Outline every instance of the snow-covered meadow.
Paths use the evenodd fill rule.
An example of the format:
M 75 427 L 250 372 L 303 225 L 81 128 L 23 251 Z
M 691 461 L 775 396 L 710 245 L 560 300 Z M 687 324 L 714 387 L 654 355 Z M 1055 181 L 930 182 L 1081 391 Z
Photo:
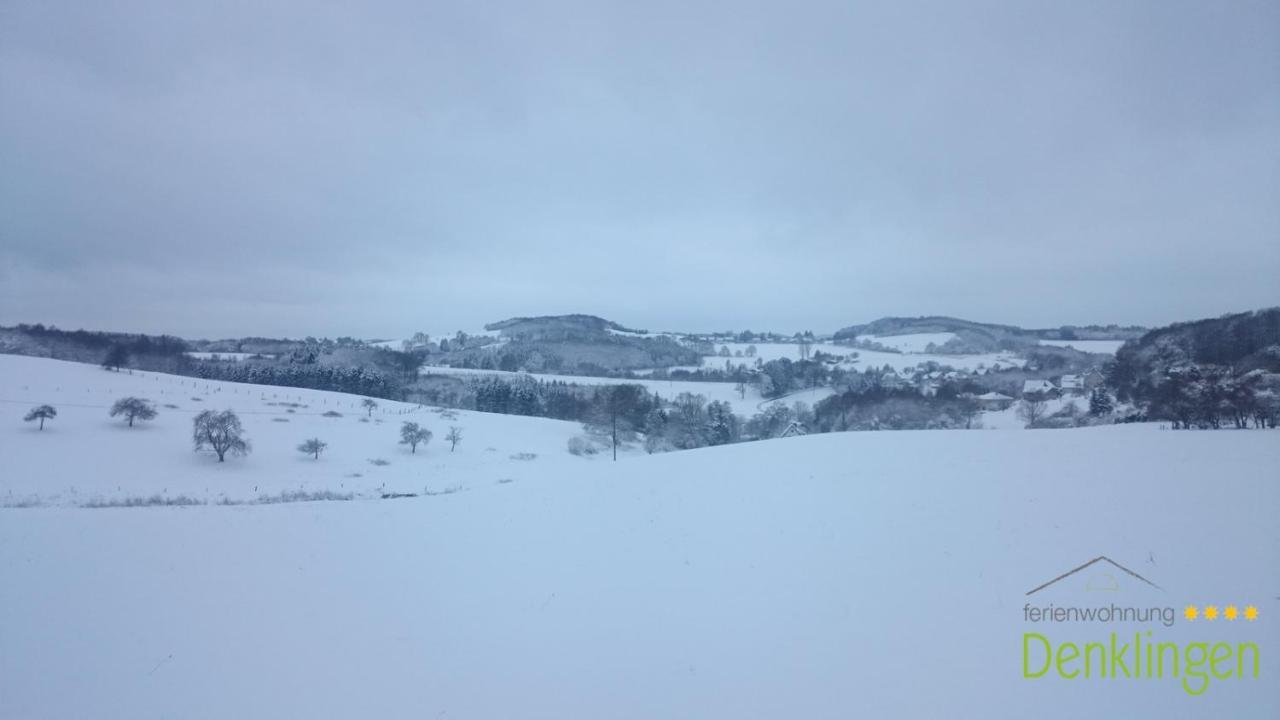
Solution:
M 1143 425 L 1015 432 L 939 431 L 836 433 L 655 455 L 627 452 L 617 463 L 571 456 L 564 449 L 577 424 L 461 411 L 451 421 L 426 408 L 386 402 L 364 423 L 358 396 L 229 384 L 0 355 L 1 456 L 0 582 L 0 717 L 485 718 L 1021 717 L 1078 716 L 1103 708 L 1110 716 L 1269 718 L 1280 712 L 1269 655 L 1280 642 L 1280 532 L 1273 521 L 1280 511 L 1280 447 L 1271 432 L 1174 432 Z M 1245 639 L 1263 648 L 1263 680 L 1214 681 L 1205 696 L 1191 697 L 1173 680 L 1071 682 L 1021 678 L 1021 647 L 1023 616 L 1026 590 L 1100 554 L 1114 558 L 1160 583 L 1160 595 L 1138 595 L 1144 604 L 1253 603 L 1263 616 L 1254 624 L 1156 627 L 1162 641 Z M 242 417 L 255 450 L 221 464 L 190 449 L 190 414 L 205 407 L 234 408 Z M 106 416 L 106 405 L 123 393 L 153 398 L 162 415 L 131 430 Z M 218 505 L 218 501 L 300 489 L 354 492 L 351 501 Z M 211 500 L 198 506 L 78 507 L 84 499 L 146 497 L 155 492 Z M 437 435 L 416 457 L 396 443 L 398 422 L 425 421 Z M 34 401 L 56 404 L 60 413 L 42 432 L 19 418 Z M 293 448 L 314 434 L 332 445 L 317 463 Z M 463 443 L 451 454 L 441 437 L 450 423 L 465 428 Z M 382 499 L 384 492 L 417 492 L 417 497 Z
M 371 414 L 360 406 L 363 398 L 342 393 L 220 382 L 146 372 L 115 372 L 84 364 L 0 354 L 0 408 L 7 410 L 0 439 L 6 473 L 0 484 L 0 505 L 35 504 L 84 505 L 160 495 L 211 502 L 252 500 L 266 494 L 327 492 L 371 497 L 386 493 L 420 493 L 469 488 L 524 476 L 531 466 L 584 461 L 566 454 L 567 439 L 581 432 L 580 425 L 563 421 L 432 408 L 381 400 Z M 192 452 L 193 415 L 205 409 L 236 411 L 253 449 L 247 458 L 230 457 L 220 464 L 210 454 Z M 160 414 L 131 428 L 107 415 L 112 402 L 128 395 L 151 400 Z M 401 422 L 416 422 L 433 432 L 433 439 L 414 453 L 399 443 Z M 55 406 L 59 414 L 42 429 L 20 420 L 30 406 L 47 403 Z M 296 447 L 311 437 L 329 443 L 318 461 L 302 454 Z M 453 452 L 444 436 L 456 425 L 464 437 Z M 85 472 L 88 467 L 110 469 L 106 472 Z
M 618 462 L 534 463 L 512 484 L 473 483 L 468 492 L 406 499 L 272 505 L 91 509 L 54 507 L 0 510 L 0 717 L 14 717 L 765 718 L 1080 716 L 1104 708 L 1108 716 L 1268 718 L 1280 713 L 1267 653 L 1279 643 L 1275 596 L 1280 585 L 1279 488 L 1261 469 L 1280 466 L 1280 447 L 1269 432 L 1176 433 L 1131 426 L 1013 433 L 938 431 L 833 434 L 634 458 Z M 1161 605 L 1230 600 L 1260 605 L 1262 621 L 1230 630 L 1264 648 L 1264 680 L 1216 681 L 1204 697 L 1188 697 L 1174 681 L 1027 681 L 1019 676 L 1025 591 L 1101 553 L 1159 580 Z M 51 433 L 49 451 L 75 455 L 79 477 L 130 478 L 129 469 L 77 451 L 73 434 Z M 1158 629 L 1162 639 L 1199 640 L 1210 627 L 1182 624 Z M 258 476 L 259 454 L 218 471 Z M 158 461 L 143 453 L 133 469 Z
M 873 340 L 887 347 L 900 347 L 900 352 L 871 350 L 827 343 L 814 343 L 810 348 L 812 352 L 821 352 L 842 358 L 841 366 L 856 369 L 891 367 L 896 371 L 907 370 L 929 362 L 964 370 L 1000 367 L 1020 367 L 1026 363 L 1024 359 L 1012 353 L 946 354 L 923 352 L 929 342 L 946 339 L 947 333 L 897 336 L 868 336 L 862 339 Z M 800 360 L 800 346 L 794 343 L 755 343 L 756 357 L 765 362 L 785 358 L 792 360 Z M 726 360 L 736 365 L 754 366 L 755 359 L 750 357 L 708 355 L 703 358 L 704 367 L 723 367 Z M 744 352 L 752 344 L 746 343 L 725 343 L 731 353 Z

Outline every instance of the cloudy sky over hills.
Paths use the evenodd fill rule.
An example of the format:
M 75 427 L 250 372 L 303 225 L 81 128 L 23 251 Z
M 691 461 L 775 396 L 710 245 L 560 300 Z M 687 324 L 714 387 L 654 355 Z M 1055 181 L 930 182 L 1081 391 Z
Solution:
M 888 314 L 947 314 L 1035 326 L 1096 322 L 1155 324 L 1277 304 L 1280 251 L 1280 5 L 1264 2 L 1207 3 L 847 3 L 643 3 L 272 3 L 177 9 L 169 2 L 89 3 L 7 2 L 0 13 L 0 321 L 213 335 L 390 335 L 479 324 L 515 314 L 591 312 L 646 328 L 826 330 Z

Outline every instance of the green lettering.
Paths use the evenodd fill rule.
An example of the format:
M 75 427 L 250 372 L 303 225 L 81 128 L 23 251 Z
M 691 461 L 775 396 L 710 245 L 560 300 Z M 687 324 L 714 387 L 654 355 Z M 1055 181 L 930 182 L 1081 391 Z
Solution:
M 1038 678 L 1044 676 L 1049 669 L 1051 660 L 1051 645 L 1047 638 L 1037 633 L 1024 633 L 1023 644 L 1023 670 L 1024 678 Z M 1045 653 L 1045 658 L 1043 668 L 1038 672 L 1033 674 L 1029 670 L 1029 641 L 1033 638 L 1038 639 L 1043 645 Z

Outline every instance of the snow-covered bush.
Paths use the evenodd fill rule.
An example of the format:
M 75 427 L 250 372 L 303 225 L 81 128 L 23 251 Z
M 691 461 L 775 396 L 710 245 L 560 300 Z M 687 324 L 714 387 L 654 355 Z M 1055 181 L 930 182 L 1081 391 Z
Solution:
M 572 454 L 578 456 L 586 456 L 595 455 L 598 451 L 594 443 L 584 436 L 579 435 L 572 437 L 568 440 L 568 451 Z

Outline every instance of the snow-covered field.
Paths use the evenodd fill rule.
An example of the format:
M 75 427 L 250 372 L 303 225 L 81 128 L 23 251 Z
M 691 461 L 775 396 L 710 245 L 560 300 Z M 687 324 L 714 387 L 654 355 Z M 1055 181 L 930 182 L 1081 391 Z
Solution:
M 1070 347 L 1083 352 L 1106 354 L 1114 354 L 1124 344 L 1124 340 L 1040 340 L 1040 344 L 1062 347 Z
M 287 492 L 329 492 L 376 496 L 383 492 L 433 492 L 523 478 L 533 465 L 585 462 L 566 453 L 567 440 L 582 431 L 579 423 L 454 410 L 452 419 L 429 408 L 380 400 L 371 417 L 359 406 L 362 398 L 342 393 L 208 381 L 156 373 L 104 371 L 96 366 L 21 356 L 0 355 L 0 410 L 5 411 L 0 433 L 4 470 L 0 486 L 0 505 L 33 503 L 77 505 L 150 495 L 186 496 L 205 501 L 244 500 Z M 253 450 L 247 458 L 228 457 L 225 463 L 192 451 L 192 417 L 204 409 L 233 409 L 239 415 Z M 107 414 L 114 400 L 130 395 L 151 399 L 159 411 L 157 419 L 131 427 Z M 400 424 L 413 421 L 433 431 L 434 438 L 414 454 L 398 443 Z M 42 430 L 20 419 L 31 406 L 44 403 L 56 406 L 59 415 Z M 317 461 L 301 454 L 296 446 L 314 436 L 330 445 Z M 452 453 L 444 438 L 452 425 L 462 429 L 462 441 Z M 536 453 L 536 459 L 512 459 L 524 453 Z M 108 472 L 85 472 L 87 467 L 106 468 Z M 325 412 L 340 412 L 342 417 L 326 417 Z
M 0 424 L 0 496 L 39 494 L 48 504 L 0 510 L 0 718 L 347 718 L 693 718 L 1182 717 L 1274 718 L 1280 715 L 1270 654 L 1280 645 L 1279 445 L 1273 431 L 1174 432 L 1143 425 L 1027 432 L 932 431 L 829 434 L 656 455 L 630 453 L 615 463 L 571 457 L 563 449 L 576 424 L 459 412 L 467 436 L 453 455 L 440 443 L 447 422 L 417 407 L 383 402 L 383 423 L 358 423 L 358 398 L 335 393 L 225 385 L 150 374 L 125 374 L 50 360 L 0 356 L 0 395 L 10 419 Z M 1056 640 L 1104 641 L 1109 632 L 1153 631 L 1156 641 L 1255 642 L 1261 650 L 1262 678 L 1211 680 L 1205 695 L 1190 697 L 1175 679 L 1023 679 L 1023 632 L 1041 632 Z M 1100 596 L 1074 580 L 1033 598 L 1035 604 L 1222 604 L 1257 605 L 1258 621 L 1101 626 L 1027 624 L 1026 591 L 1098 555 L 1107 555 L 1160 585 L 1161 591 L 1130 582 Z M 389 500 L 367 491 L 346 502 L 91 509 L 71 506 L 70 497 L 186 492 L 202 497 L 348 482 L 372 491 L 385 481 L 399 490 L 460 487 L 462 492 Z M 221 464 L 189 450 L 189 413 L 203 407 L 236 407 L 256 445 L 252 455 Z M 107 418 L 103 405 L 126 391 L 181 406 L 132 431 Z M 413 457 L 395 444 L 397 422 L 424 419 L 437 433 L 424 456 Z M 60 415 L 41 432 L 19 420 L 29 400 L 57 403 Z M 314 433 L 332 443 L 319 463 L 303 458 L 292 446 Z M 289 394 L 309 404 L 278 424 L 279 400 Z M 371 467 L 365 456 L 387 457 L 391 466 Z
M 496 376 L 510 379 L 524 377 L 546 382 L 556 381 L 582 385 L 610 385 L 623 384 L 640 385 L 668 400 L 684 392 L 702 395 L 709 401 L 721 401 L 730 403 L 735 413 L 749 417 L 756 412 L 756 406 L 763 398 L 752 388 L 748 387 L 744 397 L 735 389 L 737 383 L 684 381 L 678 380 L 624 379 L 584 376 L 514 372 L 507 371 L 427 366 L 420 371 L 424 374 L 488 376 Z
M 938 333 L 913 333 L 897 335 L 888 335 L 878 336 L 874 335 L 858 336 L 858 340 L 873 342 L 883 346 L 893 348 L 905 353 L 923 353 L 930 344 L 940 346 L 956 337 L 955 333 L 945 332 Z
M 800 357 L 800 347 L 795 343 L 718 343 L 714 345 L 717 352 L 724 346 L 735 356 L 727 358 L 716 354 L 704 356 L 704 365 L 714 367 L 722 365 L 725 360 L 730 360 L 736 364 L 754 364 L 756 358 L 765 362 L 786 358 L 797 361 Z M 838 356 L 844 356 L 852 353 L 852 348 L 826 343 L 812 343 L 811 352 L 822 352 Z M 746 349 L 754 344 L 756 349 L 755 357 L 745 357 Z M 737 357 L 736 352 L 744 352 L 744 357 Z
M 868 337 L 888 346 L 893 346 L 892 340 L 897 340 L 907 347 L 920 349 L 905 349 L 901 352 L 888 352 L 872 351 L 840 345 L 816 343 L 812 346 L 813 353 L 819 351 L 832 355 L 846 358 L 857 352 L 858 357 L 843 364 L 860 370 L 869 367 L 879 368 L 888 365 L 896 371 L 906 370 L 928 362 L 934 362 L 957 369 L 975 370 L 981 367 L 1021 367 L 1025 360 L 1011 353 L 992 353 L 961 355 L 933 354 L 923 352 L 929 341 L 921 341 L 927 337 L 936 342 L 944 333 L 900 336 Z M 758 357 L 764 361 L 786 358 L 797 361 L 800 357 L 799 347 L 792 343 L 758 343 L 756 347 Z M 726 359 L 737 365 L 754 366 L 754 358 L 736 357 L 727 358 L 716 355 L 704 356 L 704 367 L 722 367 Z M 733 352 L 747 349 L 748 343 L 726 343 L 727 347 Z

